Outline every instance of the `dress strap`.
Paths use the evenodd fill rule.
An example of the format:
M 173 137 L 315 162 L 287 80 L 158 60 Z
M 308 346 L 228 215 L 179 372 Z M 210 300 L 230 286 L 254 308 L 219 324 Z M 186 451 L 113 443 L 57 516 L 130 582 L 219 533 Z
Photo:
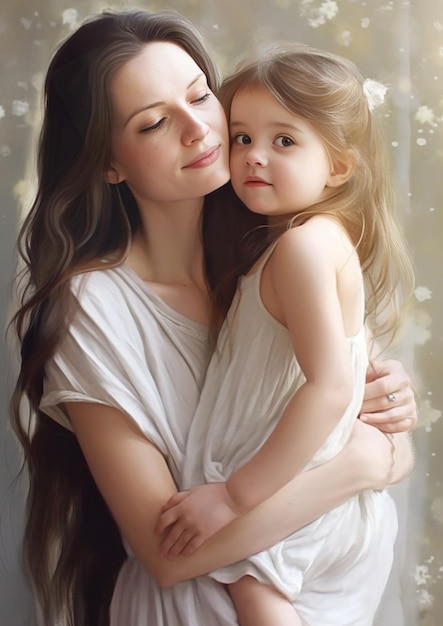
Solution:
M 258 259 L 251 275 L 255 275 L 260 276 L 266 264 L 274 251 L 274 250 L 278 243 L 280 238 L 279 238 L 267 247 L 259 259 Z

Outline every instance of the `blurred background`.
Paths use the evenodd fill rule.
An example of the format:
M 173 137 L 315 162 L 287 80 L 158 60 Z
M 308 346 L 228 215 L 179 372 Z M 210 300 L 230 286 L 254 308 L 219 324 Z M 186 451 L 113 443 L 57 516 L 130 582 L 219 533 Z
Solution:
M 40 120 L 41 87 L 45 71 L 56 45 L 90 15 L 106 8 L 177 9 L 195 22 L 205 36 L 223 72 L 228 73 L 250 46 L 277 40 L 298 40 L 351 58 L 368 77 L 388 87 L 385 104 L 378 109 L 392 157 L 392 167 L 397 186 L 400 217 L 410 243 L 418 275 L 414 307 L 406 318 L 403 333 L 394 349 L 414 379 L 420 410 L 419 424 L 414 434 L 418 464 L 411 479 L 394 490 L 401 523 L 394 568 L 378 619 L 377 626 L 442 626 L 443 616 L 443 356 L 443 2 L 432 0 L 172 0 L 166 2 L 140 2 L 79 0 L 0 0 L 0 283 L 1 321 L 4 328 L 9 287 L 15 264 L 14 244 L 20 220 L 32 199 L 35 132 Z M 1 420 L 0 425 L 0 623 L 4 626 L 32 626 L 35 622 L 29 590 L 20 572 L 19 554 L 22 528 L 24 484 L 15 481 L 19 460 L 8 424 L 9 371 L 6 350 L 2 343 L 0 369 Z

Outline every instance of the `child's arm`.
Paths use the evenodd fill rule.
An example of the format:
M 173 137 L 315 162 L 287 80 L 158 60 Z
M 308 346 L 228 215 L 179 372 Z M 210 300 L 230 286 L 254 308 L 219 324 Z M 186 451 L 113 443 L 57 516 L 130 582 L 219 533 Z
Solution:
M 356 316 L 352 334 L 359 330 L 359 324 L 363 323 L 361 273 L 354 257 L 345 271 L 353 276 L 353 268 L 357 277 L 352 283 L 355 289 L 360 287 L 360 297 L 349 296 L 346 291 L 349 281 L 343 286 L 338 274 L 352 253 L 349 244 L 345 249 L 342 230 L 329 220 L 309 220 L 305 225 L 288 231 L 280 240 L 268 264 L 268 289 L 263 274 L 264 303 L 288 329 L 297 359 L 306 379 L 288 404 L 273 432 L 255 456 L 227 480 L 226 487 L 236 507 L 243 512 L 251 509 L 284 485 L 305 466 L 335 427 L 352 398 L 352 374 L 349 347 L 344 327 L 344 316 L 351 317 L 342 302 L 351 299 L 356 302 L 360 314 Z

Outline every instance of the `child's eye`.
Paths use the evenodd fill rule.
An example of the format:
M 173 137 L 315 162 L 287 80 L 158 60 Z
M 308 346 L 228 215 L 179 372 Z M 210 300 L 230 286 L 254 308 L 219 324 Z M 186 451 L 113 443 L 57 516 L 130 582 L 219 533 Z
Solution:
M 252 143 L 251 139 L 248 135 L 244 134 L 238 134 L 233 138 L 233 142 L 242 145 L 248 145 Z
M 279 136 L 275 141 L 276 145 L 280 146 L 281 147 L 288 147 L 294 145 L 295 142 L 290 138 L 286 136 Z

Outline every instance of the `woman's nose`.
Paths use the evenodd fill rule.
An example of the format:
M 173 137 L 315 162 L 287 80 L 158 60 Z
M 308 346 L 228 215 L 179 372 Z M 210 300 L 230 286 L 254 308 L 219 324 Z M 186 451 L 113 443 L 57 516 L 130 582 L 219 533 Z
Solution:
M 188 112 L 185 116 L 184 121 L 184 127 L 182 135 L 184 144 L 189 145 L 197 141 L 201 140 L 205 138 L 209 132 L 209 126 L 199 118 L 196 114 L 192 112 Z

